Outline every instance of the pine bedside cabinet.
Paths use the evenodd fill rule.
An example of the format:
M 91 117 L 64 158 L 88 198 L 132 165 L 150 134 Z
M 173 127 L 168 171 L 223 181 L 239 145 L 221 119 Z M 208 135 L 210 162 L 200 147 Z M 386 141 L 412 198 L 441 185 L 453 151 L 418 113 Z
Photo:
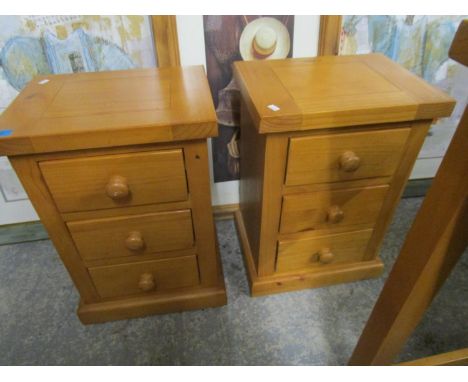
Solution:
M 7 155 L 51 238 L 81 297 L 78 313 L 80 320 L 86 324 L 153 314 L 217 306 L 227 303 L 211 208 L 208 160 L 206 138 L 217 135 L 216 117 L 203 67 L 149 69 L 124 71 L 59 75 L 34 78 L 0 117 L 0 155 Z
M 450 114 L 454 105 L 454 100 L 410 73 L 381 54 L 349 56 L 326 56 L 317 58 L 240 62 L 234 63 L 234 72 L 242 94 L 240 154 L 240 211 L 235 216 L 253 296 L 346 282 L 379 276 L 384 267 L 378 256 L 379 247 L 424 139 L 433 120 Z

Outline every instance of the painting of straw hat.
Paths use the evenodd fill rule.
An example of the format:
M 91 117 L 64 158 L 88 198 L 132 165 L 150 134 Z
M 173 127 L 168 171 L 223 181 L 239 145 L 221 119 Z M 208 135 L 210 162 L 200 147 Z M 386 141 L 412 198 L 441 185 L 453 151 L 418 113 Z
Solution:
M 218 121 L 219 131 L 218 136 L 212 139 L 213 169 L 214 182 L 230 181 L 239 178 L 239 152 L 238 141 L 241 135 L 240 128 L 240 91 L 232 75 L 232 62 L 242 60 L 282 59 L 292 56 L 292 43 L 294 36 L 294 16 L 286 15 L 265 16 L 261 15 L 205 15 L 204 20 L 205 44 L 207 75 L 215 106 Z
M 239 50 L 243 60 L 268 59 L 282 59 L 288 56 L 290 49 L 290 38 L 288 30 L 285 25 L 276 18 L 268 17 L 260 17 L 247 24 L 242 32 L 239 43 Z

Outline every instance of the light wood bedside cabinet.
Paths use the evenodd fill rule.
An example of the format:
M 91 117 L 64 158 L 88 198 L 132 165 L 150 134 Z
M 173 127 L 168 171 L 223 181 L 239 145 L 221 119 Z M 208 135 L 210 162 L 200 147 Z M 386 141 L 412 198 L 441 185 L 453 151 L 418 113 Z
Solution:
M 217 135 L 216 117 L 203 67 L 197 67 L 152 69 L 50 76 L 35 78 L 20 94 L 0 118 L 0 154 L 8 156 L 81 296 L 78 316 L 84 324 L 153 314 L 225 305 L 226 295 L 212 216 L 206 138 Z
M 377 251 L 431 123 L 436 118 L 450 115 L 455 101 L 380 54 L 354 56 L 328 56 L 316 58 L 239 62 L 234 63 L 234 73 L 242 94 L 240 154 L 240 210 L 235 216 L 253 296 L 346 282 L 378 276 L 384 268 Z

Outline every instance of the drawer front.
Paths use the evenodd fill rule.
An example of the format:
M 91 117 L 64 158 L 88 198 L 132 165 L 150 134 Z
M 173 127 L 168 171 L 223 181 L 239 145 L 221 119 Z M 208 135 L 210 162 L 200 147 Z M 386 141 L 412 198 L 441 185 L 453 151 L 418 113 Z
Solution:
M 81 256 L 85 260 L 91 260 L 148 254 L 165 251 L 179 250 L 192 247 L 194 241 L 191 214 L 190 210 L 175 211 L 147 214 L 71 222 L 67 223 L 68 228 Z
M 369 240 L 373 231 L 372 229 L 336 234 L 304 239 L 294 240 L 285 240 L 279 241 L 278 250 L 278 255 L 276 268 L 277 272 L 286 272 L 298 270 L 305 268 L 325 266 L 331 264 L 358 262 L 362 260 Z
M 410 128 L 399 128 L 390 130 L 380 130 L 318 136 L 298 137 L 290 139 L 287 170 L 285 183 L 289 186 L 333 182 L 390 176 L 394 173 L 402 155 L 404 147 L 410 132 Z
M 319 191 L 303 194 L 288 195 L 284 196 L 282 210 L 280 230 L 281 233 L 291 233 L 312 230 L 318 230 L 322 229 L 331 230 L 338 228 L 347 227 L 351 228 L 356 225 L 364 224 L 373 227 L 377 219 L 387 191 L 388 185 L 374 187 L 336 190 Z
M 178 288 L 193 286 L 199 284 L 199 276 L 196 256 L 182 257 L 156 261 L 149 261 L 127 264 L 89 268 L 89 272 L 99 295 L 103 298 L 119 297 L 167 290 Z
M 182 149 L 100 156 L 92 157 L 45 161 L 40 163 L 40 168 L 45 180 L 60 212 L 67 212 L 102 209 L 118 207 L 187 200 L 187 184 Z

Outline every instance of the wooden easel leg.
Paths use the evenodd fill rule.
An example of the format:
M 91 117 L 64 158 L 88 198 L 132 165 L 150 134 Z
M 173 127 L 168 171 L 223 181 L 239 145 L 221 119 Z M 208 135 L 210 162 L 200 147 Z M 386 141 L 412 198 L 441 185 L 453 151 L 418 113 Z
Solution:
M 468 157 L 466 153 L 468 146 L 468 114 L 466 110 L 434 181 L 408 234 L 400 254 L 382 291 L 350 360 L 349 365 L 389 365 L 401 349 L 439 289 L 468 244 Z
M 404 344 L 468 244 L 468 154 L 468 107 L 464 113 L 433 183 L 407 236 L 400 254 L 381 293 L 350 360 L 349 365 L 381 365 L 390 364 Z M 468 38 L 468 20 L 464 20 L 460 25 L 450 48 L 449 57 L 463 65 L 468 66 L 467 42 Z M 448 356 L 432 357 L 432 361 L 427 359 L 422 364 L 437 362 L 441 364 L 461 364 L 467 362 L 466 349 Z

